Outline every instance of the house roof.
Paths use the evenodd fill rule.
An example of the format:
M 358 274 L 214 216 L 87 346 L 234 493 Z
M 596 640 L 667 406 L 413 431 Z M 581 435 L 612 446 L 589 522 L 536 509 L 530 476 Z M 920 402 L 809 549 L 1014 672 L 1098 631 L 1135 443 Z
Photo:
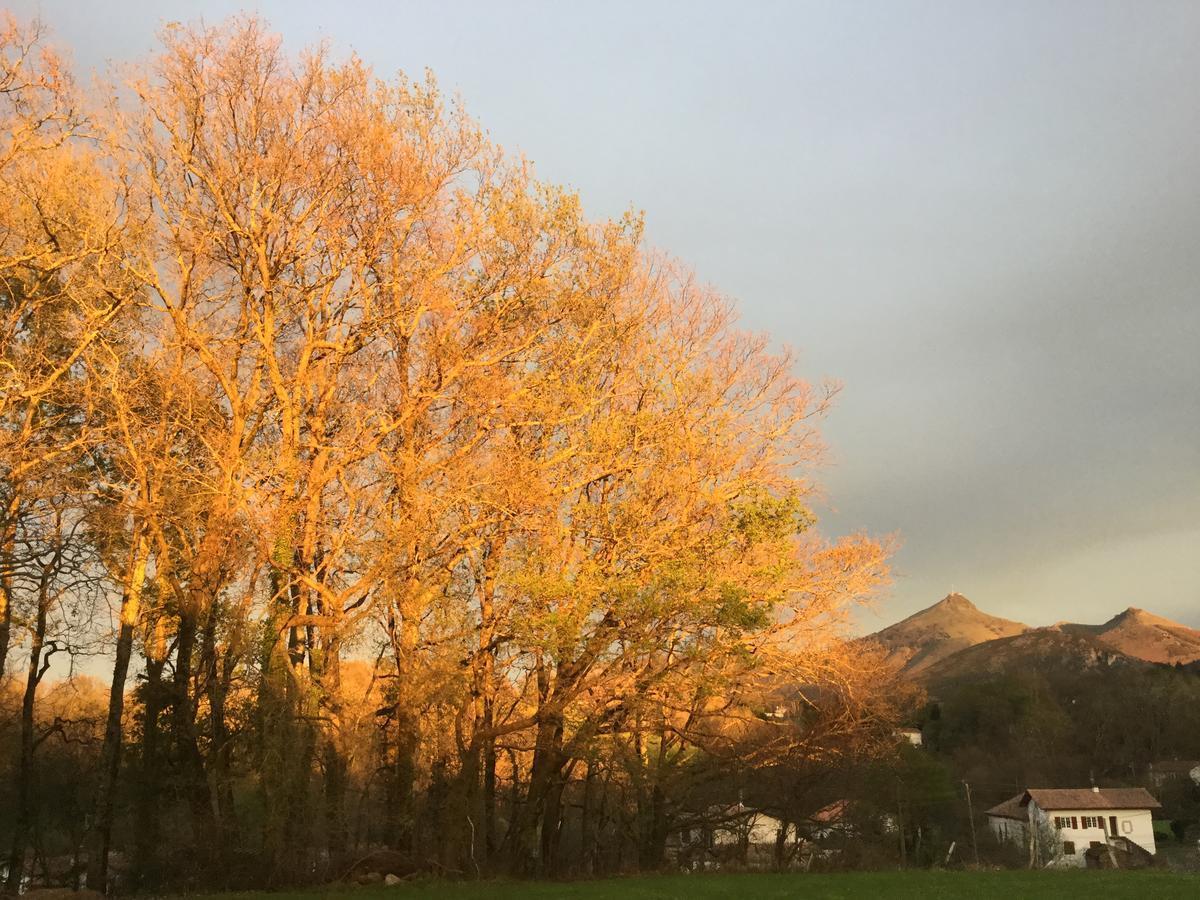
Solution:
M 1023 793 L 1008 799 L 986 811 L 986 815 L 995 817 L 1012 819 L 1024 821 L 1028 818 L 1027 813 L 1022 804 L 1025 794 Z
M 1158 809 L 1162 806 L 1146 789 L 1140 788 L 1113 788 L 1047 789 L 1027 789 L 1021 800 L 1021 805 L 1025 807 L 1031 799 L 1043 810 L 1080 809 Z
M 839 822 L 845 815 L 849 805 L 847 800 L 843 799 L 836 801 L 817 811 L 810 817 L 813 822 L 820 824 L 833 824 Z

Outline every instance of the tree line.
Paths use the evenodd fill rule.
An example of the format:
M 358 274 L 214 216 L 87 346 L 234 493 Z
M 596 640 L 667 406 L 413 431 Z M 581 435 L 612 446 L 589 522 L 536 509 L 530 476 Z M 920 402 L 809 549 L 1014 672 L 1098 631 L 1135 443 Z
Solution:
M 460 874 L 593 872 L 662 866 L 669 831 L 713 805 L 756 769 L 812 772 L 887 750 L 897 702 L 875 656 L 844 641 L 846 612 L 886 581 L 888 544 L 862 535 L 827 541 L 814 530 L 812 470 L 821 452 L 815 426 L 834 392 L 796 379 L 791 357 L 739 328 L 730 302 L 644 243 L 638 215 L 593 224 L 572 192 L 536 181 L 526 162 L 503 153 L 431 79 L 379 78 L 360 60 L 318 48 L 290 56 L 259 20 L 241 18 L 216 28 L 167 27 L 158 54 L 118 86 L 81 92 L 37 25 L 7 21 L 0 36 L 0 664 L 7 888 L 68 855 L 93 888 L 120 887 L 288 883 L 340 877 L 365 855 L 387 849 L 419 867 Z M 767 714 L 789 684 L 789 715 Z
M 1200 676 L 1195 667 L 1159 664 L 1129 664 L 1119 668 L 1078 666 L 1046 667 L 1039 671 L 1014 671 L 939 685 L 932 689 L 937 697 L 923 713 L 923 731 L 928 746 L 961 777 L 976 783 L 985 802 L 997 803 L 1031 786 L 1056 785 L 1146 786 L 1164 805 L 1163 818 L 1200 825 L 1200 794 L 1187 801 L 1193 785 L 1185 777 L 1180 784 L 1167 786 L 1153 778 L 1155 765 L 1171 761 L 1200 760 Z

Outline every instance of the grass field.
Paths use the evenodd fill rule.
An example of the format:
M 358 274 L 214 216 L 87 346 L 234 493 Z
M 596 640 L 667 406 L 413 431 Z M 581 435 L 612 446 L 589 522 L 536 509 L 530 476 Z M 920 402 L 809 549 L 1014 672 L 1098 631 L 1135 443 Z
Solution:
M 819 898 L 825 900 L 868 898 L 969 898 L 973 900 L 1005 900 L 1129 898 L 1140 900 L 1200 899 L 1200 875 L 1147 871 L 1084 871 L 916 872 L 911 871 L 832 874 L 710 874 L 632 877 L 593 881 L 557 882 L 462 882 L 426 881 L 391 887 L 342 888 L 291 893 L 213 895 L 213 900 L 272 900 L 311 900 L 318 897 L 336 897 L 342 900 L 515 900 L 744 900 L 781 900 L 785 898 Z

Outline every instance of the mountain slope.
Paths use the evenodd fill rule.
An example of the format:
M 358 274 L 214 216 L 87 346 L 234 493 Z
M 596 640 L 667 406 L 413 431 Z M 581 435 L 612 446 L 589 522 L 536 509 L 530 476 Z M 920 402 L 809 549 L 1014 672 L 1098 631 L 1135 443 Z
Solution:
M 977 644 L 942 658 L 919 673 L 919 678 L 930 686 L 1024 671 L 1077 673 L 1089 670 L 1110 668 L 1115 669 L 1147 667 L 1147 661 L 1114 649 L 1095 634 L 1074 625 L 1030 629 L 1020 634 Z
M 954 654 L 976 645 L 1020 634 L 1029 630 L 1027 625 L 982 613 L 964 595 L 953 593 L 937 603 L 866 638 L 883 646 L 888 652 L 888 660 L 910 673 L 918 673 Z
M 1137 608 L 1131 607 L 1101 625 L 1063 625 L 1062 629 L 1092 634 L 1103 644 L 1120 653 L 1151 662 L 1170 664 L 1200 661 L 1200 631 L 1152 614 Z

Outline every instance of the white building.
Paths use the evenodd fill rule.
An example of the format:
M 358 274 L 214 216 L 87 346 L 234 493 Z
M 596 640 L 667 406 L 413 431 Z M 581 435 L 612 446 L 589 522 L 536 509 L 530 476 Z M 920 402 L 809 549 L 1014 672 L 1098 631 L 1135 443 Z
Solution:
M 986 811 L 990 828 L 998 839 L 1028 845 L 1031 822 L 1033 826 L 1033 853 L 1043 862 L 1064 865 L 1087 865 L 1086 855 L 1091 848 L 1108 848 L 1127 849 L 1126 841 L 1153 855 L 1156 851 L 1152 822 L 1152 811 L 1162 807 L 1144 788 L 1093 788 L 1087 789 L 1030 789 Z
M 1025 794 L 1021 793 L 986 811 L 986 815 L 991 832 L 998 841 L 1023 845 L 1027 844 L 1028 810 L 1022 804 Z
M 739 803 L 728 807 L 711 807 L 706 813 L 707 822 L 671 833 L 667 839 L 667 856 L 686 870 L 699 870 L 733 868 L 774 868 L 777 848 L 781 839 L 785 842 L 796 839 L 796 829 L 769 815 Z

